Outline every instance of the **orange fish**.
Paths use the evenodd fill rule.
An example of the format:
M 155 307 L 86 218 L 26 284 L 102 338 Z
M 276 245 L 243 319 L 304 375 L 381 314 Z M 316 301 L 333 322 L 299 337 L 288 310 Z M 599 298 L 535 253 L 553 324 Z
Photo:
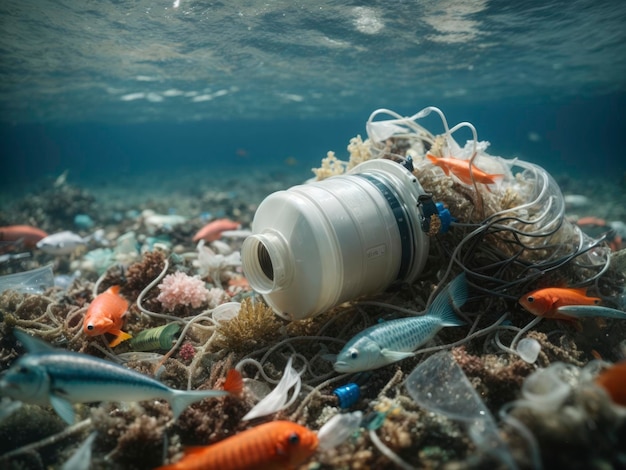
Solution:
M 21 240 L 26 248 L 34 248 L 38 241 L 48 236 L 48 234 L 42 230 L 28 225 L 14 225 L 12 226 L 6 226 L 0 227 L 0 241 L 16 242 Z
M 100 294 L 92 301 L 84 318 L 83 329 L 86 335 L 93 336 L 101 335 L 105 333 L 113 334 L 117 337 L 108 344 L 113 347 L 132 337 L 130 334 L 121 331 L 124 317 L 128 309 L 129 304 L 124 298 L 119 295 L 120 286 L 112 286 L 104 292 Z
M 435 165 L 443 169 L 444 173 L 448 176 L 452 173 L 464 183 L 467 184 L 473 184 L 472 178 L 470 174 L 469 161 L 455 158 L 438 158 L 428 153 L 426 157 Z M 472 174 L 475 182 L 485 184 L 495 184 L 495 178 L 502 177 L 504 174 L 489 174 L 472 165 Z
M 554 287 L 535 290 L 526 294 L 519 299 L 519 303 L 528 311 L 533 314 L 539 316 L 552 319 L 569 320 L 573 320 L 574 317 L 557 312 L 560 307 L 586 305 L 599 305 L 601 298 L 587 296 L 587 288 L 560 288 Z
M 187 449 L 183 458 L 179 461 L 173 464 L 160 467 L 156 470 L 267 470 L 292 469 L 302 464 L 314 454 L 318 445 L 318 439 L 316 433 L 298 424 L 288 421 L 272 421 L 244 431 L 207 447 L 194 447 Z
M 626 360 L 614 364 L 599 374 L 595 380 L 596 384 L 605 389 L 611 398 L 613 402 L 626 407 Z
M 238 230 L 242 225 L 226 218 L 222 219 L 217 219 L 207 224 L 194 235 L 193 240 L 195 242 L 202 240 L 209 242 L 217 240 L 221 237 L 222 232 L 230 230 Z

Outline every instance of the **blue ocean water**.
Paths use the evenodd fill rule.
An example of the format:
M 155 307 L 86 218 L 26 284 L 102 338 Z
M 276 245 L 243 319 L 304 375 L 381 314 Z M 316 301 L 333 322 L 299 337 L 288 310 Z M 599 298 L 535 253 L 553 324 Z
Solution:
M 245 171 L 247 167 L 282 163 L 287 158 L 306 174 L 330 149 L 343 156 L 350 137 L 365 133 L 364 124 L 371 111 L 384 106 L 407 116 L 430 104 L 442 108 L 450 122 L 470 121 L 478 128 L 479 138 L 492 142 L 491 153 L 525 159 L 544 165 L 549 171 L 620 180 L 626 170 L 624 109 L 626 89 L 626 3 L 612 0 L 536 1 L 489 1 L 313 2 L 123 1 L 84 2 L 35 0 L 7 1 L 0 5 L 2 83 L 0 87 L 0 150 L 4 162 L 0 182 L 8 191 L 69 169 L 71 178 L 84 184 L 122 174 L 139 177 L 147 170 L 234 168 Z M 435 120 L 431 130 L 441 130 Z

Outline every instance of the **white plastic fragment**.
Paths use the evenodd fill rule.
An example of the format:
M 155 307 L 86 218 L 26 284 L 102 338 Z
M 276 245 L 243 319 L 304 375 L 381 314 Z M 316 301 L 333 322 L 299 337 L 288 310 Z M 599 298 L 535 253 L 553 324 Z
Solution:
M 553 411 L 559 408 L 570 394 L 572 388 L 568 381 L 568 375 L 572 374 L 572 367 L 562 362 L 557 362 L 544 369 L 539 369 L 525 379 L 522 388 L 522 395 L 534 408 L 547 411 Z
M 236 318 L 241 308 L 241 304 L 238 302 L 227 302 L 222 304 L 221 304 L 214 309 L 212 313 L 212 317 L 216 322 L 221 323 Z
M 516 347 L 516 351 L 519 356 L 526 362 L 531 364 L 536 361 L 541 350 L 541 346 L 539 342 L 532 338 L 522 338 L 518 343 Z
M 300 392 L 301 386 L 301 379 L 300 375 L 292 366 L 292 357 L 288 361 L 280 381 L 273 390 L 247 413 L 241 420 L 248 420 L 268 415 L 288 407 L 295 401 Z M 293 387 L 293 391 L 291 397 L 289 397 L 289 392 Z
M 350 413 L 337 414 L 328 420 L 320 429 L 317 434 L 319 442 L 318 449 L 323 452 L 329 450 L 338 446 L 347 439 L 359 429 L 362 421 L 363 415 L 361 411 L 355 411 Z
M 367 123 L 367 131 L 370 138 L 375 142 L 383 142 L 394 134 L 406 132 L 405 128 L 388 121 L 375 121 Z
M 94 431 L 89 435 L 76 451 L 65 463 L 62 467 L 62 470 L 90 470 L 92 461 L 91 463 L 92 448 L 97 432 Z

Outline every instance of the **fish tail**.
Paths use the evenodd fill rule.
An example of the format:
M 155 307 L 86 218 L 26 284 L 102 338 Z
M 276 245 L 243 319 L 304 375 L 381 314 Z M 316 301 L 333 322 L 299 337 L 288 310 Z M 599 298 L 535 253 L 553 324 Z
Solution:
M 466 323 L 456 315 L 455 310 L 463 306 L 467 300 L 468 296 L 468 290 L 466 278 L 464 272 L 458 276 L 444 288 L 434 300 L 429 310 L 428 314 L 439 319 L 442 326 L 460 326 Z
M 172 409 L 174 420 L 176 421 L 182 412 L 189 406 L 194 403 L 202 400 L 206 398 L 212 398 L 226 395 L 230 392 L 221 390 L 211 390 L 189 391 L 171 389 L 172 393 L 168 400 Z
M 109 344 L 110 347 L 114 347 L 118 345 L 122 342 L 131 339 L 132 337 L 131 335 L 125 332 L 121 331 L 117 332 L 109 332 L 116 335 L 115 339 L 112 340 Z
M 242 376 L 240 372 L 236 369 L 232 369 L 228 371 L 223 387 L 224 390 L 236 396 L 241 396 L 243 392 L 244 385 Z

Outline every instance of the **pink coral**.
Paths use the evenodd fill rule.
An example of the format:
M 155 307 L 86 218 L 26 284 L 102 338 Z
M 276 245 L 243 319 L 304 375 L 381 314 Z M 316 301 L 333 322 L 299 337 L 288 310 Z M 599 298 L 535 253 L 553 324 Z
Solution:
M 173 311 L 175 307 L 180 305 L 191 306 L 195 308 L 199 307 L 207 302 L 209 292 L 202 280 L 196 277 L 189 276 L 182 272 L 178 271 L 165 277 L 159 285 L 160 293 L 157 298 L 166 310 Z
M 178 354 L 179 358 L 186 362 L 191 361 L 195 355 L 196 351 L 192 344 L 188 343 L 184 343 L 181 347 Z

